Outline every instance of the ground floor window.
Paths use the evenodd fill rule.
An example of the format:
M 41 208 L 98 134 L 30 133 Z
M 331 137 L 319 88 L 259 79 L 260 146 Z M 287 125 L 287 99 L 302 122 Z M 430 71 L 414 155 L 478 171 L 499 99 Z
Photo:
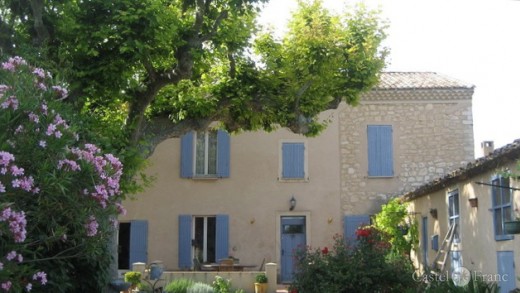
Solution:
M 200 262 L 216 262 L 216 250 L 216 217 L 212 216 L 208 217 L 200 217 L 196 216 L 194 219 L 194 243 L 195 255 Z

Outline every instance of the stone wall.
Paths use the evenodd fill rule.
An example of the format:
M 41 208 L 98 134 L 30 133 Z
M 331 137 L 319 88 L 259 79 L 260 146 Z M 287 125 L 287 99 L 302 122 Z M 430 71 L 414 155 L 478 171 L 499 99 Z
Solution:
M 472 120 L 471 99 L 443 100 L 432 99 L 428 101 L 423 98 L 418 101 L 396 101 L 366 100 L 356 107 L 345 106 L 340 112 L 341 192 L 341 203 L 344 214 L 373 214 L 380 210 L 380 205 L 390 198 L 411 190 L 450 171 L 463 166 L 474 159 L 473 124 Z M 378 178 L 368 178 L 367 137 L 367 125 L 392 125 L 394 152 L 394 177 Z

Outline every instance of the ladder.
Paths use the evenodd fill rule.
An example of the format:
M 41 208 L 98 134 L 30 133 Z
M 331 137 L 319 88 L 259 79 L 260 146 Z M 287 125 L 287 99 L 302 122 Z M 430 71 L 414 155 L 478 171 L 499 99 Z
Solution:
M 433 262 L 434 269 L 437 269 L 441 274 L 444 270 L 446 266 L 446 262 L 450 251 L 455 234 L 457 224 L 454 221 L 453 223 L 449 228 L 449 229 L 435 258 Z

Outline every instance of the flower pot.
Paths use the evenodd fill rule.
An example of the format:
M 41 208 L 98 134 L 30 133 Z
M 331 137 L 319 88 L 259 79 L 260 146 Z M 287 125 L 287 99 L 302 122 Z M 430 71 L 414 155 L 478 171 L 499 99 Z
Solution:
M 520 221 L 508 221 L 504 222 L 504 229 L 507 234 L 520 234 Z
M 268 285 L 267 283 L 254 283 L 255 287 L 255 293 L 267 293 Z

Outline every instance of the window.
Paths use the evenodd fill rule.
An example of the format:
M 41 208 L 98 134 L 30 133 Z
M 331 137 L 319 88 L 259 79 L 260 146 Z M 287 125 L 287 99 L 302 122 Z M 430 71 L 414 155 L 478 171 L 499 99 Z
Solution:
M 220 259 L 227 258 L 229 254 L 229 215 L 203 216 L 179 215 L 179 248 L 178 253 L 180 269 L 189 269 L 194 265 L 193 261 L 195 257 L 200 263 L 207 262 L 215 262 Z
M 219 130 L 217 131 L 190 132 L 181 137 L 181 178 L 206 178 L 204 177 L 216 178 L 229 177 L 230 145 L 230 139 L 229 134 L 224 131 Z
M 505 234 L 504 227 L 504 221 L 512 221 L 512 199 L 511 195 L 510 182 L 509 178 L 500 176 L 496 176 L 492 178 L 491 184 L 492 204 L 494 223 L 495 240 L 508 240 L 513 238 L 512 235 Z
M 459 233 L 460 225 L 459 200 L 459 195 L 458 190 L 455 190 L 448 193 L 448 209 L 449 223 L 450 227 L 454 224 L 456 224 L 456 228 L 454 232 L 454 236 L 453 241 L 455 243 L 460 243 L 460 237 Z
M 298 179 L 305 180 L 306 178 L 305 147 L 305 143 L 301 142 L 283 142 L 281 148 L 282 146 L 281 163 L 281 179 L 288 180 Z
M 217 131 L 206 131 L 204 132 L 196 132 L 195 155 L 195 176 L 213 175 L 217 174 Z
M 373 177 L 391 177 L 394 175 L 393 164 L 393 142 L 392 125 L 368 125 L 367 127 L 368 171 L 368 176 Z

